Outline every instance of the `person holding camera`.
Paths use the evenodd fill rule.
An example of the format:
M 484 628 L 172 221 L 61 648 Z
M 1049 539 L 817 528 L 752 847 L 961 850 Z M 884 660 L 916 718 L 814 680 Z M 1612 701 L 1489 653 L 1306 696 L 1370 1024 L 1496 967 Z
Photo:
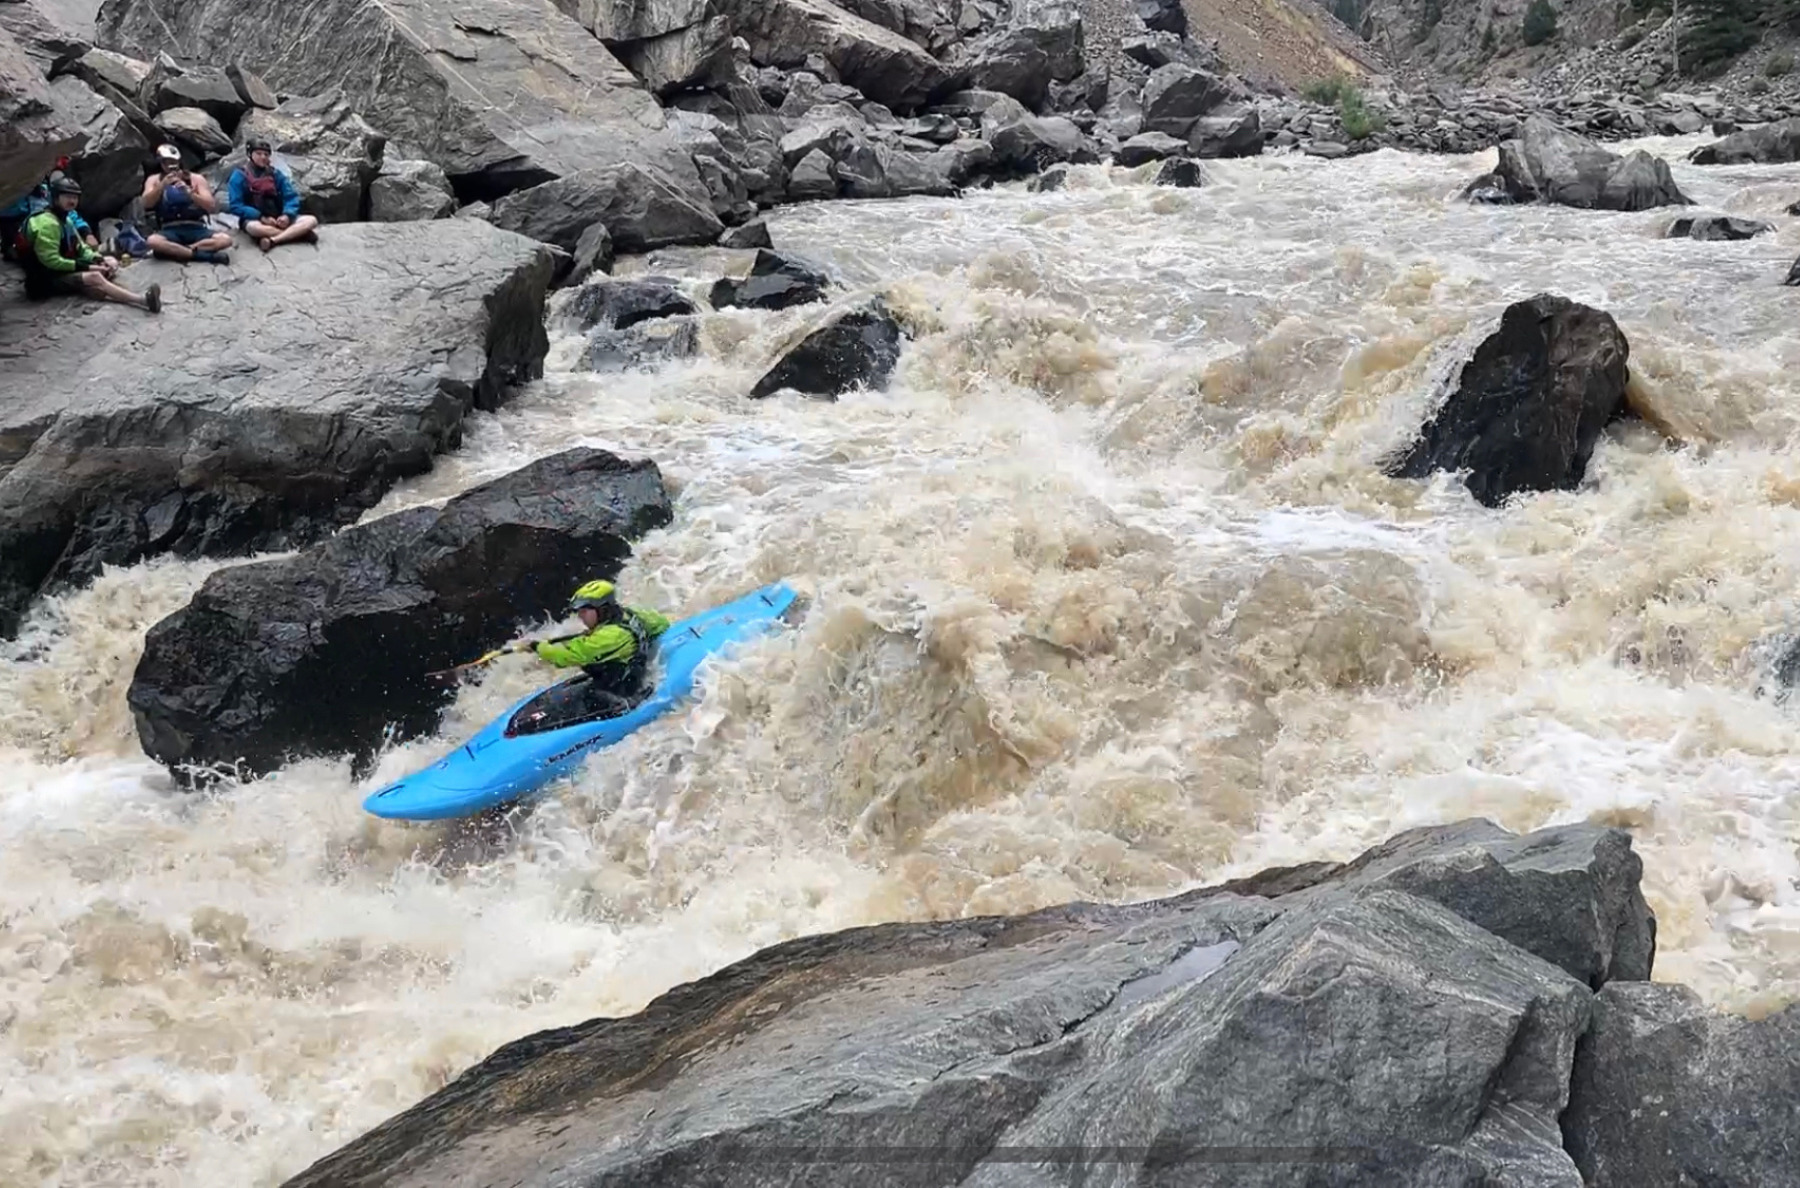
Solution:
M 159 256 L 183 262 L 192 260 L 207 263 L 225 264 L 229 262 L 230 232 L 212 227 L 208 218 L 219 210 L 218 202 L 204 176 L 182 168 L 179 148 L 166 144 L 157 149 L 159 171 L 147 179 L 143 195 L 144 209 L 156 217 L 160 229 L 148 236 L 149 247 Z

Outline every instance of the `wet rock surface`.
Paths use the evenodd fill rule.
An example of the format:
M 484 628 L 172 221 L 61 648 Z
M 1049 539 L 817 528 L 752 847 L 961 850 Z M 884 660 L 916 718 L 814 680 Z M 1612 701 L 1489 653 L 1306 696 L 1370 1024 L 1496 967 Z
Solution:
M 1611 315 L 1551 294 L 1508 306 L 1497 330 L 1478 346 L 1442 407 L 1423 428 L 1419 439 L 1388 472 L 1395 477 L 1421 478 L 1434 471 L 1466 472 L 1466 485 L 1482 504 L 1497 506 L 1518 492 L 1572 489 L 1580 483 L 1600 431 L 1624 412 L 1629 345 Z
M 260 774 L 307 754 L 370 756 L 386 737 L 405 739 L 431 731 L 455 689 L 426 675 L 471 659 L 564 606 L 570 589 L 583 580 L 616 574 L 637 536 L 672 519 L 669 499 L 654 463 L 626 461 L 602 450 L 580 449 L 551 456 L 456 497 L 441 508 L 416 508 L 357 526 L 292 557 L 223 569 L 210 576 L 188 606 L 150 629 L 128 696 L 145 753 L 180 774 L 194 766 Z
M 1212 1185 L 1522 1183 L 1578 1188 L 1583 1181 L 1559 1123 L 1595 999 L 1590 985 L 1471 920 L 1531 885 L 1559 919 L 1618 919 L 1617 904 L 1642 904 L 1627 836 L 1588 825 L 1519 837 L 1476 820 L 1400 835 L 1354 862 L 1278 869 L 1172 898 L 1120 907 L 1075 904 L 1017 917 L 869 927 L 788 942 L 662 996 L 637 1016 L 592 1021 L 510 1043 L 448 1087 L 293 1178 L 289 1185 L 549 1183 L 602 1176 L 608 1183 L 794 1184 L 881 1173 L 888 1152 L 915 1150 L 907 1184 L 1084 1184 L 1097 1144 L 1130 1183 Z M 1576 945 L 1562 955 L 1581 971 L 1627 972 L 1618 947 Z M 814 1180 L 803 1161 L 836 1151 L 827 1178 Z M 1661 989 L 1614 982 L 1606 993 Z
M 886 385 L 898 361 L 903 334 L 900 324 L 878 297 L 831 314 L 824 324 L 808 332 L 801 341 L 784 352 L 778 362 L 756 382 L 749 395 L 761 399 L 787 390 L 828 401 L 857 388 L 878 389 Z
M 0 404 L 0 632 L 10 634 L 38 592 L 88 580 L 105 564 L 125 564 L 158 554 L 226 556 L 305 543 L 355 519 L 397 479 L 429 468 L 433 455 L 456 445 L 469 410 L 498 407 L 514 384 L 538 376 L 547 347 L 542 306 L 552 264 L 537 244 L 477 223 L 458 223 L 452 233 L 427 222 L 334 227 L 320 246 L 297 245 L 270 256 L 241 252 L 230 269 L 192 269 L 157 261 L 140 261 L 121 275 L 132 289 L 162 283 L 168 308 L 155 320 L 130 307 L 73 301 L 23 302 L 8 270 L 0 327 L 0 370 L 17 383 L 16 397 Z

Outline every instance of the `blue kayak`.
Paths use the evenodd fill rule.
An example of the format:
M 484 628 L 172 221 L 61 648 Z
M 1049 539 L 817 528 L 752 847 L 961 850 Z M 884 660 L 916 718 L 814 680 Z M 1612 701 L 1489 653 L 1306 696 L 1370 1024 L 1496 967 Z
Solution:
M 658 639 L 650 689 L 635 704 L 601 694 L 613 716 L 592 718 L 594 698 L 584 675 L 539 692 L 514 705 L 465 744 L 430 766 L 378 790 L 365 798 L 364 809 L 381 818 L 410 820 L 436 820 L 466 816 L 525 797 L 578 767 L 591 753 L 619 741 L 667 712 L 691 692 L 699 664 L 735 643 L 767 630 L 795 604 L 796 593 L 784 583 L 777 583 L 674 624 Z

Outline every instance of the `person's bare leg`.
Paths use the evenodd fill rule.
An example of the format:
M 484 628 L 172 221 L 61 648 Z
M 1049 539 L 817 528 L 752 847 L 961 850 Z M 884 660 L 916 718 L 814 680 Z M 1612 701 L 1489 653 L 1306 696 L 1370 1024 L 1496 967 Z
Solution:
M 83 285 L 88 295 L 97 298 L 147 309 L 151 307 L 146 297 L 116 284 L 97 271 L 88 271 L 80 274 Z
M 303 215 L 295 219 L 289 227 L 272 238 L 271 246 L 279 245 L 315 235 L 320 222 L 315 216 Z
M 232 240 L 229 232 L 221 231 L 213 234 L 198 243 L 194 247 L 195 252 L 225 253 L 231 246 Z
M 193 249 L 173 242 L 157 232 L 147 236 L 147 241 L 153 252 L 159 256 L 183 262 L 190 262 L 193 258 Z

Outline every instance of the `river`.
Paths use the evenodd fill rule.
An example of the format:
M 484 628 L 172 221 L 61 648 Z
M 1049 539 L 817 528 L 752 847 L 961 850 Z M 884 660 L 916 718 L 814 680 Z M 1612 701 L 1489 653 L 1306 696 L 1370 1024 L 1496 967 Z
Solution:
M 891 391 L 824 404 L 741 395 L 809 311 L 709 315 L 703 357 L 650 374 L 598 379 L 569 373 L 573 341 L 556 342 L 550 374 L 501 412 L 476 418 L 464 449 L 370 513 L 437 500 L 575 443 L 656 459 L 678 496 L 675 524 L 646 538 L 620 580 L 629 599 L 684 614 L 785 576 L 813 599 L 801 624 L 713 671 L 693 706 L 602 755 L 536 809 L 488 830 L 381 823 L 359 810 L 364 791 L 441 753 L 544 677 L 524 656 L 463 691 L 439 736 L 392 749 L 365 781 L 325 759 L 202 796 L 180 793 L 139 751 L 123 697 L 147 627 L 182 604 L 214 564 L 152 561 L 38 608 L 0 678 L 0 1185 L 272 1185 L 455 1076 L 500 1043 L 539 1029 L 637 1010 L 656 994 L 788 937 L 872 922 L 1026 910 L 1075 898 L 1131 901 L 1302 859 L 1346 858 L 1401 828 L 1483 814 L 1513 829 L 1592 819 L 1633 829 L 1660 927 L 1657 972 L 1735 1010 L 1763 1011 L 1800 993 L 1800 756 L 1795 709 L 1768 693 L 1768 656 L 1800 621 L 1800 292 L 1778 284 L 1800 247 L 1800 221 L 1741 245 L 1659 240 L 1671 215 L 1468 208 L 1451 199 L 1489 161 L 1385 153 L 1337 164 L 1290 156 L 1209 164 L 1210 187 L 1180 192 L 1085 168 L 1065 192 L 783 208 L 770 218 L 777 245 L 812 254 L 856 286 L 883 289 L 915 334 Z M 1678 450 L 1641 425 L 1607 435 L 1584 488 L 1484 510 L 1457 483 L 1389 481 L 1379 471 L 1504 304 L 1546 289 L 1608 309 L 1628 333 L 1638 390 L 1691 444 Z M 1691 140 L 1648 141 L 1702 205 L 1770 218 L 1800 196 L 1800 167 L 1699 170 L 1679 163 Z M 707 277 L 708 252 L 669 252 L 652 266 Z

